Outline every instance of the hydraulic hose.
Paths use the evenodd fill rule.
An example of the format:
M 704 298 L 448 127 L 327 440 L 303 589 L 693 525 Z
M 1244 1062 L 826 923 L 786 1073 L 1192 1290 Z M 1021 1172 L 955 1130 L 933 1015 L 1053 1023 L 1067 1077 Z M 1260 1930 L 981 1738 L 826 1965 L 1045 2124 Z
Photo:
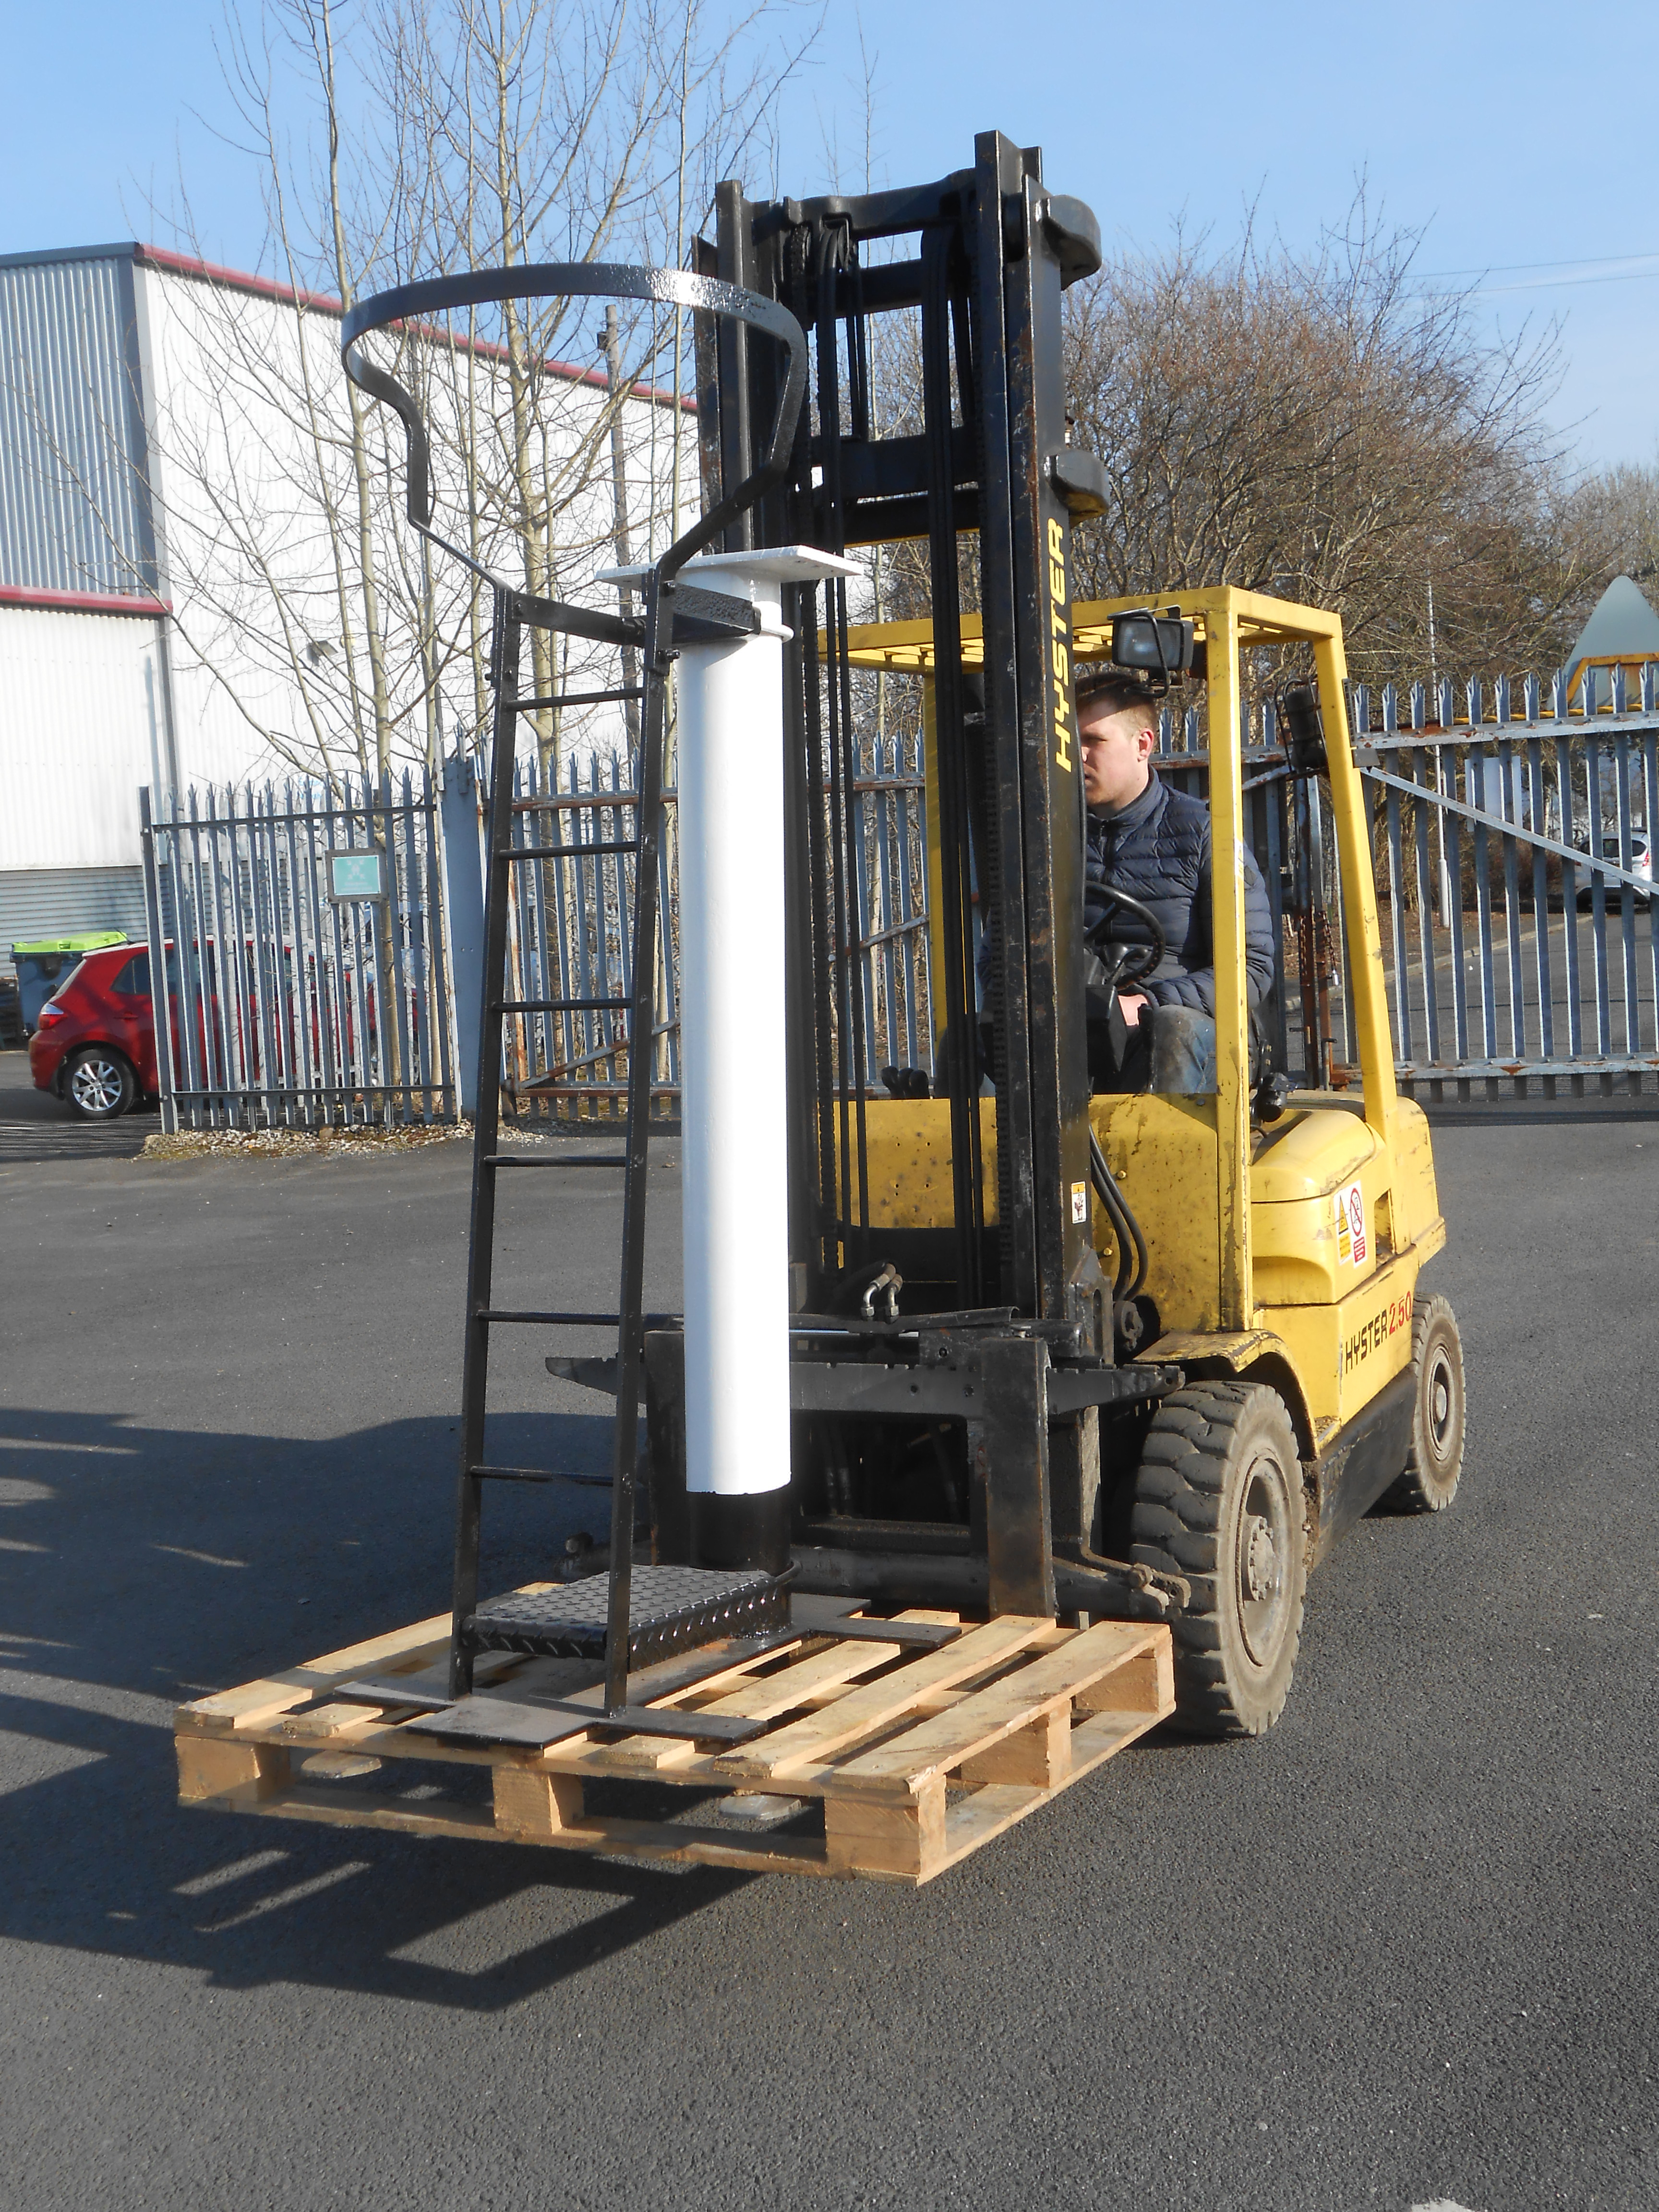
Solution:
M 1114 1303 L 1137 1297 L 1144 1288 L 1149 1271 L 1149 1254 L 1144 1234 L 1109 1167 L 1092 1127 L 1090 1131 L 1091 1173 L 1094 1188 L 1110 1221 L 1118 1249 L 1116 1275 L 1114 1285 Z
M 1115 1272 L 1112 1296 L 1115 1305 L 1124 1295 L 1133 1267 L 1133 1249 L 1132 1243 L 1125 1231 L 1118 1206 L 1118 1194 L 1112 1187 L 1109 1170 L 1103 1176 L 1097 1141 L 1091 1132 L 1091 1182 L 1111 1224 L 1115 1249 Z

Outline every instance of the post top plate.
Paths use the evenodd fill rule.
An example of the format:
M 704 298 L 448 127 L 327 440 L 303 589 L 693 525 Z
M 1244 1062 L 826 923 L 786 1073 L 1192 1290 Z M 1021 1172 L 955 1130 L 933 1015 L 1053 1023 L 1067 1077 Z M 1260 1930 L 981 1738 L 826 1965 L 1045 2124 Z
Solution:
M 692 585 L 718 578 L 735 584 L 744 580 L 781 584 L 864 576 L 867 572 L 860 562 L 807 544 L 780 548 L 759 549 L 696 556 L 679 573 L 682 580 Z M 635 564 L 597 572 L 597 582 L 639 586 L 651 572 L 650 564 Z

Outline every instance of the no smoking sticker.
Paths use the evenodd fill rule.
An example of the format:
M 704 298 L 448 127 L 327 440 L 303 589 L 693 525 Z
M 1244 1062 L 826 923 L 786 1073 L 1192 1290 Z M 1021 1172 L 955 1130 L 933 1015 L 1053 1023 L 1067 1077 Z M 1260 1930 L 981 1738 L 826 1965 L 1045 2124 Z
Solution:
M 1336 1224 L 1340 1261 L 1360 1267 L 1366 1263 L 1368 1249 L 1364 1200 L 1361 1184 L 1355 1181 L 1336 1194 Z

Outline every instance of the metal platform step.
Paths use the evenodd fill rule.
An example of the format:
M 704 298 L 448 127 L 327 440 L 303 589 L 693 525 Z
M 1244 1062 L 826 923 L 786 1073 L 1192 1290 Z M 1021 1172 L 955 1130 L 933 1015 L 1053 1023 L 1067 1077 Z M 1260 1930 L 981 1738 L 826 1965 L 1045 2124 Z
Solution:
M 726 1571 L 680 1565 L 638 1565 L 633 1568 L 629 1596 L 628 1668 L 630 1672 L 720 1638 L 748 1636 L 790 1627 L 789 1594 L 787 1582 L 756 1571 Z M 530 1594 L 516 1592 L 484 1601 L 465 1620 L 461 1632 L 468 1652 L 497 1651 L 605 1660 L 610 1577 L 598 1575 Z

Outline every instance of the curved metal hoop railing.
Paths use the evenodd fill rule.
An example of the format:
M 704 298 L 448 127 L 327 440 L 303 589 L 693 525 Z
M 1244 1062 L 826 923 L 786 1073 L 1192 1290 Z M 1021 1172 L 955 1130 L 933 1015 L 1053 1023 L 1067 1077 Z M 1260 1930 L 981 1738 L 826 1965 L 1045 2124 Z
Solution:
M 430 441 L 418 405 L 408 389 L 363 356 L 357 342 L 372 332 L 423 320 L 450 309 L 528 298 L 621 298 L 684 307 L 735 319 L 775 339 L 787 349 L 787 363 L 763 460 L 666 550 L 656 566 L 665 580 L 781 481 L 787 473 L 806 385 L 808 342 L 795 316 L 779 303 L 738 287 L 689 272 L 636 265 L 598 264 L 528 264 L 517 268 L 481 270 L 400 286 L 373 295 L 348 310 L 342 323 L 341 355 L 344 373 L 359 389 L 393 409 L 404 425 L 407 449 L 406 514 L 418 532 L 501 588 L 512 588 L 432 528 Z

